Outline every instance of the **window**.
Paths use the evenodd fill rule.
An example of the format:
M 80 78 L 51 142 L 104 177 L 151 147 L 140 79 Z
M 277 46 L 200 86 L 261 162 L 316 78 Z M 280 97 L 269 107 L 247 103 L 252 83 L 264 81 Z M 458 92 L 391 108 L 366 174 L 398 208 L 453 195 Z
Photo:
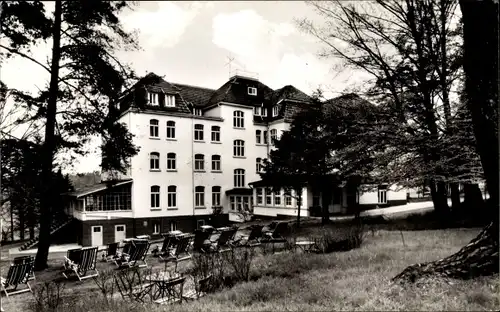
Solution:
M 211 141 L 214 142 L 220 142 L 220 127 L 218 126 L 212 126 L 211 129 Z
M 204 131 L 204 126 L 200 124 L 195 124 L 194 127 L 194 140 L 197 141 L 202 141 L 204 140 L 203 129 Z
M 176 154 L 174 153 L 168 153 L 167 156 L 167 170 L 176 170 Z
M 261 130 L 256 130 L 256 144 L 261 144 Z
M 386 204 L 387 202 L 387 187 L 385 186 L 379 186 L 378 193 L 378 203 L 381 204 Z
M 313 192 L 312 199 L 312 203 L 313 207 L 316 207 L 321 205 L 320 202 L 320 193 L 318 192 Z
M 261 188 L 257 188 L 256 190 L 257 204 L 260 205 L 263 203 L 263 189 Z
M 221 171 L 221 156 L 219 155 L 212 155 L 212 163 L 211 168 L 212 166 L 212 171 Z
M 235 211 L 236 209 L 236 201 L 235 196 L 230 196 L 230 207 L 231 211 Z
M 240 111 L 234 111 L 233 116 L 233 127 L 236 128 L 244 128 L 244 112 Z
M 268 135 L 267 131 L 264 131 L 263 134 L 263 142 L 264 144 L 268 144 Z
M 272 116 L 275 117 L 279 115 L 279 106 L 275 106 L 273 107 Z
M 170 107 L 175 107 L 175 96 L 173 95 L 165 95 L 165 106 Z
M 153 138 L 158 138 L 159 136 L 159 124 L 158 120 L 154 119 L 151 119 L 150 122 L 150 137 Z
M 253 112 L 254 115 L 256 116 L 260 116 L 261 107 L 254 107 Z
M 256 158 L 256 171 L 257 173 L 261 172 L 263 167 L 262 166 L 263 162 L 262 164 L 262 159 L 260 158 Z
M 266 204 L 267 205 L 272 205 L 272 190 L 270 188 L 266 188 L 265 190 Z
M 200 116 L 202 116 L 202 110 L 198 108 L 194 108 L 193 115 Z
M 245 185 L 245 170 L 243 169 L 235 169 L 234 172 L 234 187 L 244 187 Z
M 277 139 L 277 130 L 275 129 L 271 129 L 273 130 L 270 130 L 271 143 L 274 144 Z
M 204 203 L 205 199 L 204 194 L 204 189 L 206 189 L 202 186 L 196 186 L 195 189 L 195 207 L 204 207 Z
M 150 155 L 150 170 L 160 170 L 160 166 L 159 162 L 160 154 L 157 152 L 151 152 Z
M 172 185 L 169 185 L 167 191 L 167 208 L 175 208 L 177 207 L 176 202 L 176 186 Z
M 160 187 L 156 185 L 152 186 L 151 187 L 151 208 L 153 209 L 157 208 L 156 209 L 160 208 Z
M 249 95 L 253 95 L 256 96 L 257 94 L 257 88 L 253 87 L 248 87 L 248 93 Z
M 170 224 L 170 231 L 176 231 L 177 229 L 177 222 L 175 221 L 171 221 Z
M 170 139 L 174 139 L 175 137 L 175 122 L 173 121 L 167 121 L 167 138 Z
M 264 117 L 268 116 L 267 115 L 267 108 L 262 107 L 261 110 L 263 118 Z
M 244 141 L 242 140 L 234 140 L 233 151 L 233 156 L 239 157 L 243 157 L 245 156 L 244 149 Z
M 292 206 L 292 198 L 290 194 L 288 193 L 286 193 L 284 199 L 285 197 L 285 205 L 288 206 Z
M 196 154 L 195 157 L 195 170 L 198 171 L 203 171 L 204 169 L 204 155 L 202 154 Z
M 153 234 L 160 234 L 160 223 L 156 221 L 157 222 L 153 222 Z
M 274 205 L 276 206 L 280 206 L 281 204 L 281 190 L 278 190 L 278 191 L 274 193 Z
M 159 106 L 159 94 L 157 93 L 152 92 L 148 92 L 148 104 L 154 106 Z
M 212 206 L 221 206 L 221 187 L 219 186 L 213 186 L 212 189 Z

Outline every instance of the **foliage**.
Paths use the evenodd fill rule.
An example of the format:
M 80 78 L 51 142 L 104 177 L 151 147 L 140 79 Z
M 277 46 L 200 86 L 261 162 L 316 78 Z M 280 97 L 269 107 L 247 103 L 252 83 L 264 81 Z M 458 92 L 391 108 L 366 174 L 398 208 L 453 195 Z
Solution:
M 35 300 L 29 308 L 33 311 L 52 312 L 56 312 L 61 306 L 63 302 L 63 296 L 62 296 L 65 287 L 64 284 L 53 282 L 46 282 L 37 287 L 33 294 Z
M 427 180 L 431 188 L 436 208 L 447 210 L 443 183 L 468 182 L 481 176 L 477 164 L 477 158 L 470 149 L 459 149 L 465 144 L 470 144 L 470 132 L 456 132 L 456 125 L 464 116 L 457 113 L 460 103 L 458 97 L 463 74 L 461 70 L 462 57 L 460 39 L 461 28 L 457 25 L 457 2 L 436 0 L 408 1 L 382 1 L 358 3 L 350 3 L 338 1 L 313 1 L 309 2 L 326 21 L 323 26 L 306 19 L 296 21 L 302 30 L 314 36 L 326 45 L 321 56 L 338 58 L 345 67 L 363 71 L 371 77 L 363 89 L 369 100 L 378 104 L 379 110 L 375 121 L 358 123 L 362 133 L 346 150 L 346 160 L 355 155 L 364 155 L 363 151 L 377 151 L 373 156 L 375 171 L 381 180 L 406 186 L 416 186 Z
M 102 167 L 106 170 L 127 171 L 129 159 L 138 152 L 138 148 L 133 145 L 132 138 L 122 123 L 117 122 L 118 114 L 114 106 L 123 90 L 129 85 L 134 75 L 132 70 L 116 58 L 114 53 L 118 48 L 128 50 L 137 48 L 133 35 L 126 32 L 120 23 L 119 14 L 130 5 L 124 1 L 80 1 L 55 1 L 53 16 L 45 13 L 46 2 L 11 1 L 2 3 L 1 46 L 4 60 L 14 55 L 19 56 L 40 66 L 50 75 L 50 83 L 35 95 L 17 90 L 12 91 L 14 103 L 21 103 L 31 114 L 19 122 L 40 122 L 45 124 L 44 144 L 41 155 L 42 180 L 49 180 L 53 167 L 55 152 L 70 151 L 83 155 L 89 151 L 84 146 L 94 135 L 103 135 L 102 154 Z M 36 270 L 45 268 L 50 244 L 50 231 L 52 200 L 57 194 L 54 188 L 47 182 L 41 202 L 40 239 L 35 265 Z M 30 49 L 45 39 L 51 39 L 52 52 L 49 66 L 29 55 Z

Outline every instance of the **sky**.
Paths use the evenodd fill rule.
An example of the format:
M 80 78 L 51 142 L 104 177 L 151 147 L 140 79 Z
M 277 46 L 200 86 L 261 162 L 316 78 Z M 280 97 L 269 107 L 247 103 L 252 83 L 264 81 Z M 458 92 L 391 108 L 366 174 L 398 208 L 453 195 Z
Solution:
M 126 52 L 121 51 L 117 52 L 119 59 L 132 65 L 137 74 L 141 76 L 153 71 L 168 81 L 217 89 L 225 83 L 230 76 L 230 71 L 241 70 L 257 74 L 260 81 L 274 89 L 290 84 L 309 94 L 319 87 L 323 89 L 327 98 L 338 95 L 348 87 L 361 82 L 348 71 L 339 72 L 337 60 L 320 58 L 318 54 L 323 46 L 314 38 L 299 31 L 295 26 L 294 18 L 306 18 L 321 22 L 320 18 L 310 6 L 301 1 L 230 1 L 190 2 L 142 1 L 131 11 L 124 12 L 121 16 L 124 27 L 129 31 L 137 30 L 140 51 Z M 36 65 L 19 58 L 13 58 L 3 64 L 0 73 L 0 78 L 10 87 L 32 92 L 48 83 L 48 74 Z M 69 173 L 99 170 L 100 158 L 97 140 L 88 148 L 94 152 L 82 158 L 63 170 Z M 31 55 L 42 61 L 47 60 L 50 53 L 50 46 L 45 43 L 31 50 Z M 46 10 L 51 11 L 53 4 L 47 3 Z

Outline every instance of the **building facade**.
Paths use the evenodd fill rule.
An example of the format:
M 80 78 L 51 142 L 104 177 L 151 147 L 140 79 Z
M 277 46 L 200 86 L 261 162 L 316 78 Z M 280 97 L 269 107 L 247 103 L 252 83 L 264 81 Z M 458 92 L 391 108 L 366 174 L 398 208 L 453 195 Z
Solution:
M 252 77 L 234 76 L 216 90 L 168 82 L 156 74 L 150 73 L 124 94 L 114 108 L 120 116 L 117 121 L 125 124 L 134 137 L 134 143 L 141 148 L 139 153 L 132 158 L 126 174 L 103 173 L 103 183 L 69 194 L 73 199 L 68 207 L 68 213 L 74 217 L 78 235 L 78 243 L 82 245 L 102 245 L 139 235 L 159 236 L 163 233 L 172 230 L 190 231 L 207 223 L 224 223 L 240 220 L 242 212 L 264 216 L 297 215 L 295 197 L 282 194 L 268 194 L 265 188 L 251 188 L 250 183 L 260 180 L 259 171 L 272 146 L 271 142 L 287 130 L 298 108 L 311 102 L 310 96 L 289 85 L 275 91 Z M 301 213 L 304 217 L 309 215 L 309 206 L 316 204 L 316 195 L 305 187 L 302 197 L 304 204 Z M 334 197 L 336 202 L 331 203 L 331 212 L 343 212 L 340 197 Z M 366 193 L 359 198 L 370 198 Z

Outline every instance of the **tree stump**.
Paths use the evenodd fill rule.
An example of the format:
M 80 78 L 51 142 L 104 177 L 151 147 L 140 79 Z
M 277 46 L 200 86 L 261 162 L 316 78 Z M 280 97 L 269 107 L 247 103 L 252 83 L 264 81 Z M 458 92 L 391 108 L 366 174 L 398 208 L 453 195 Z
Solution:
M 393 282 L 408 283 L 413 283 L 417 280 L 423 277 L 437 276 L 450 278 L 463 279 L 469 279 L 474 277 L 491 275 L 499 273 L 499 234 L 497 222 L 492 222 L 487 226 L 469 243 L 456 253 L 440 260 L 412 265 L 408 267 L 392 279 Z

